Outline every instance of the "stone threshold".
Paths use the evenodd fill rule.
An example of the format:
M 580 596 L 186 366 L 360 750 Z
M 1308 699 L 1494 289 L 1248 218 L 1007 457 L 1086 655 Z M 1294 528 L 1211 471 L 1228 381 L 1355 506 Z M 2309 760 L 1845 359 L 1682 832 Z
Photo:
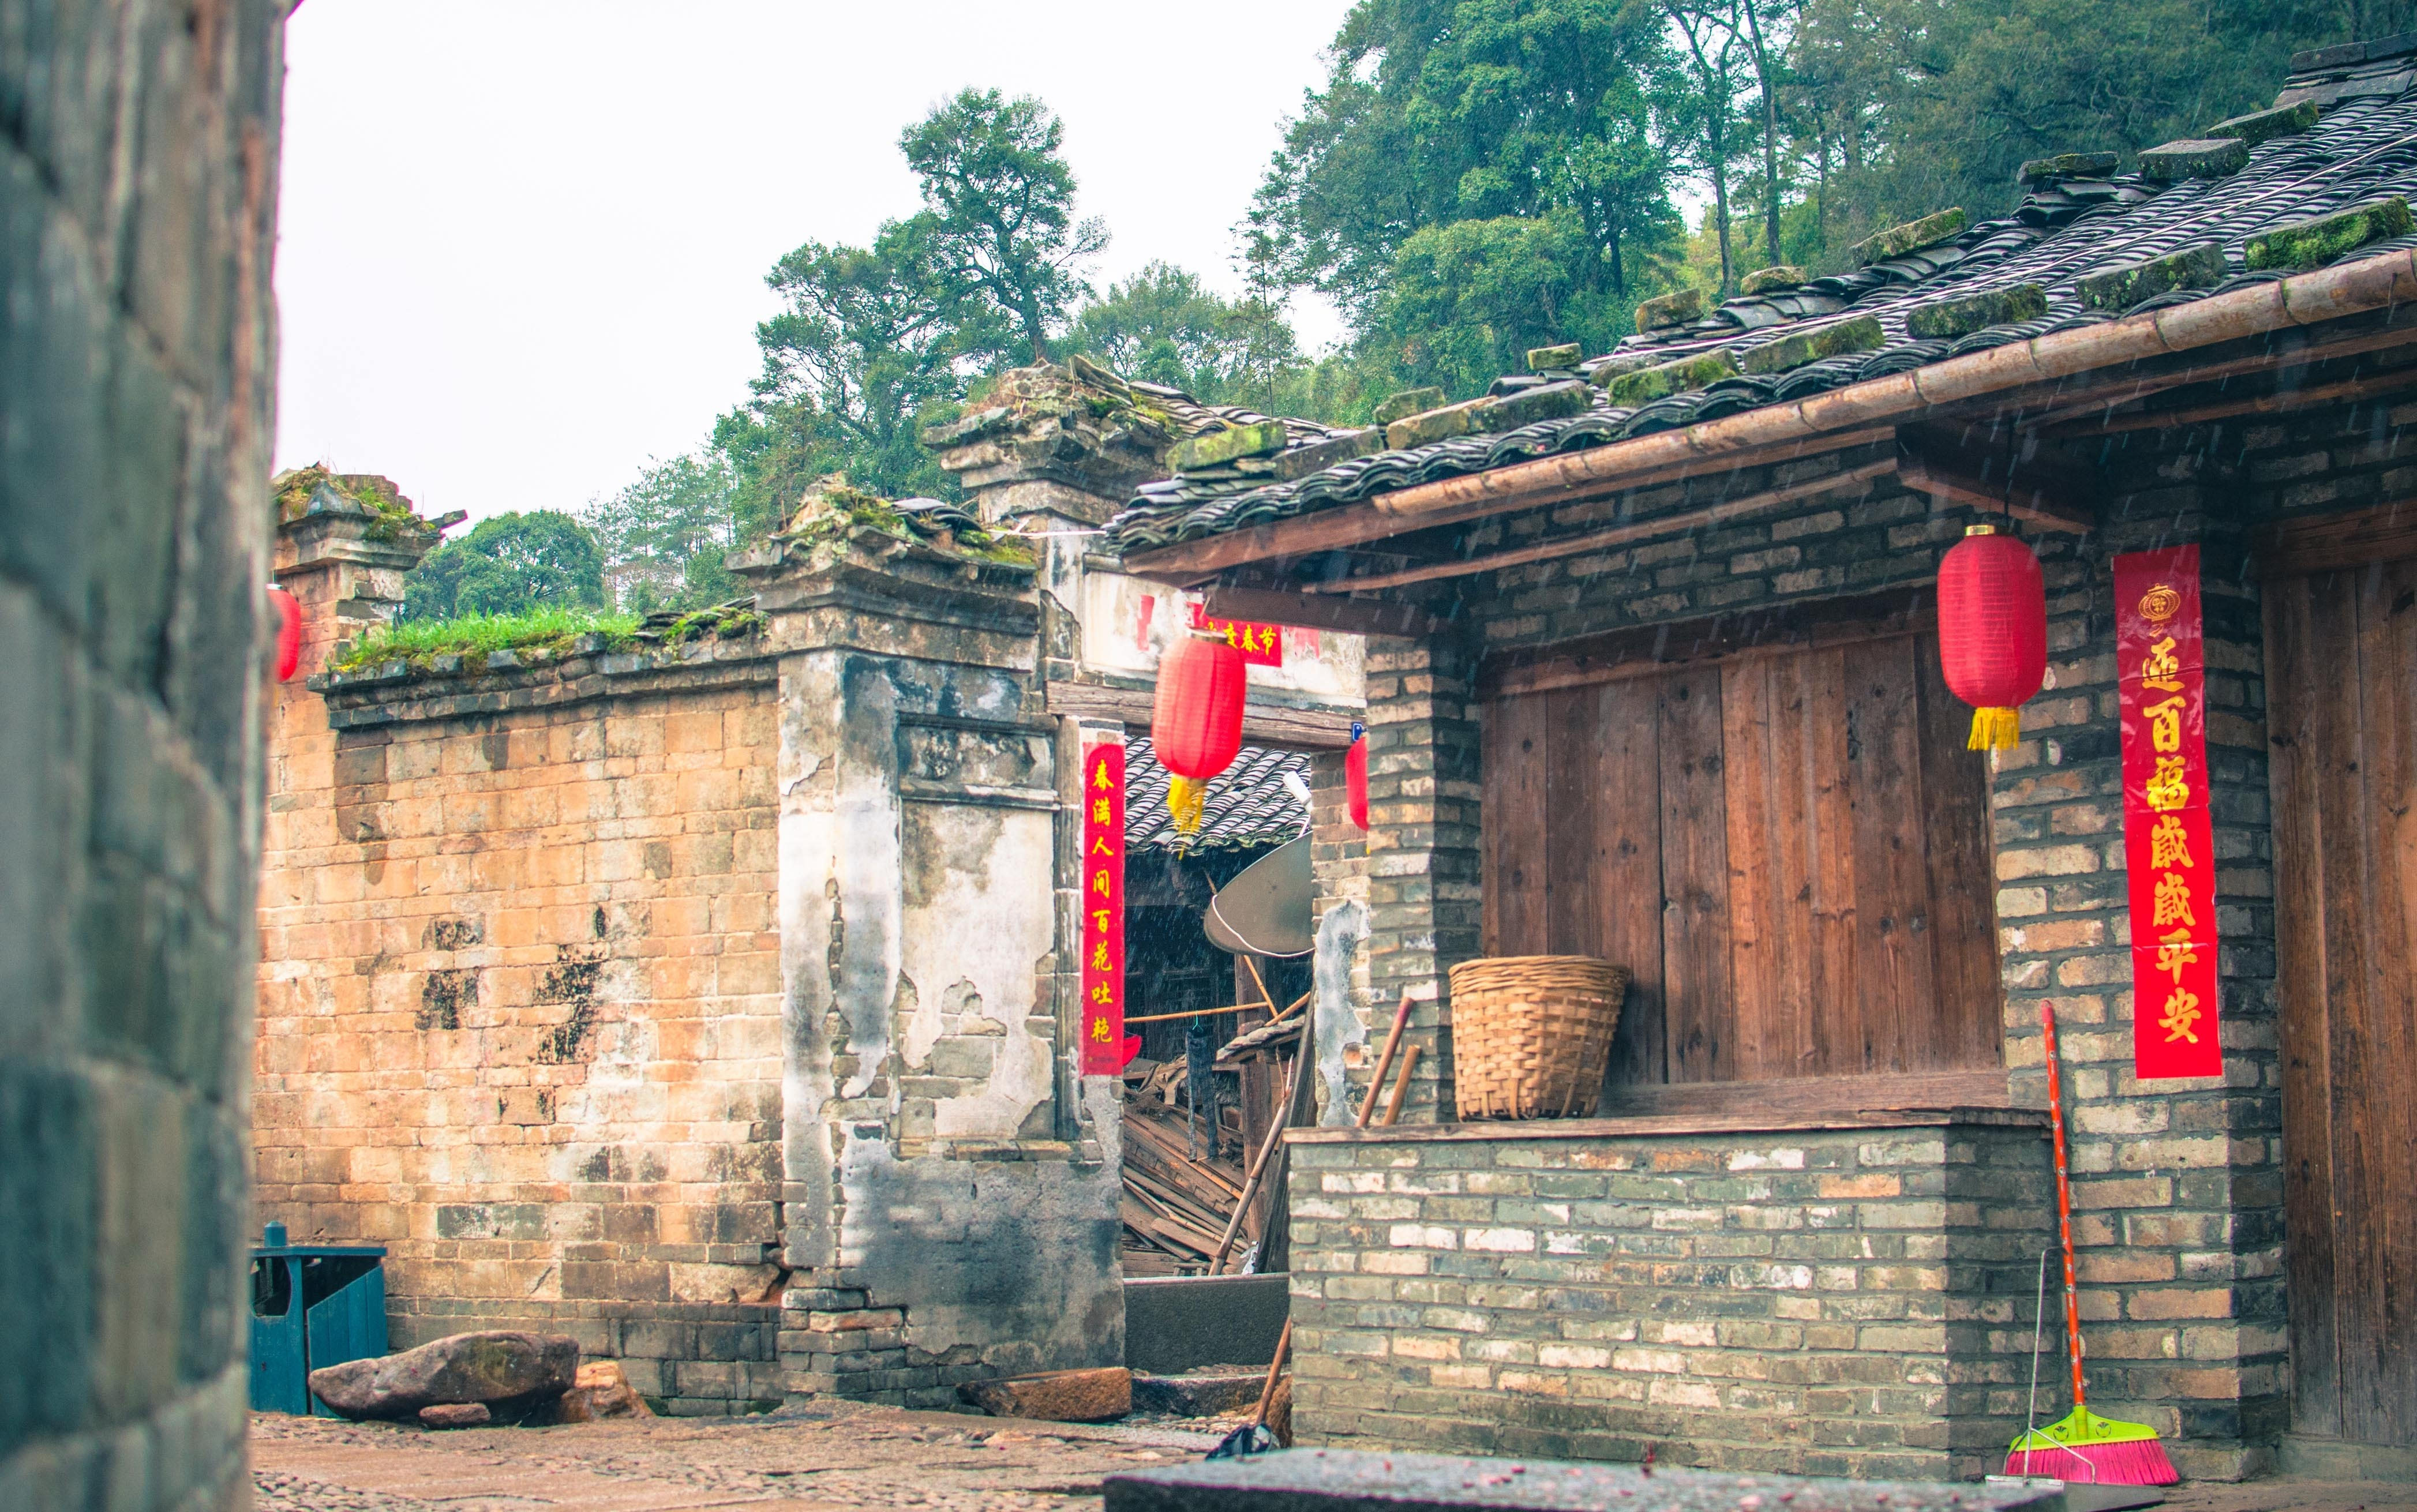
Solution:
M 1327 1143 L 1399 1143 L 1629 1139 L 1717 1135 L 1751 1135 L 1917 1127 L 2001 1127 L 2048 1129 L 2048 1116 L 2045 1111 L 1987 1107 L 1963 1107 L 1930 1110 L 1898 1110 L 1789 1115 L 1720 1114 L 1672 1114 L 1613 1118 L 1513 1120 L 1392 1126 L 1384 1128 L 1323 1127 L 1293 1129 L 1285 1136 L 1287 1145 Z

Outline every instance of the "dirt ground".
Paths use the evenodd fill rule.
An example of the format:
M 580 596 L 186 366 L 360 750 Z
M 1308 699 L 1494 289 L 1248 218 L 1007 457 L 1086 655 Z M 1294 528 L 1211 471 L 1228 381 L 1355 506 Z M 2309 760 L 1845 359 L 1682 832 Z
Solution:
M 750 1512 L 840 1512 L 912 1507 L 939 1512 L 1094 1512 L 1103 1474 L 1195 1459 L 1216 1442 L 1208 1423 L 1087 1426 L 1036 1423 L 831 1403 L 752 1417 L 622 1421 L 545 1429 L 492 1429 L 436 1433 L 413 1427 L 256 1415 L 251 1440 L 258 1512 L 685 1512 L 744 1507 Z M 2417 1488 L 2372 1484 L 2267 1481 L 2236 1486 L 2209 1484 L 2171 1489 L 2164 1504 L 2173 1512 L 2417 1512 Z
M 832 1403 L 750 1417 L 625 1420 L 543 1429 L 490 1429 L 433 1432 L 414 1427 L 257 1414 L 251 1442 L 258 1512 L 676 1512 L 739 1507 L 754 1512 L 840 1512 L 913 1507 L 947 1512 L 1072 1512 L 1096 1504 L 1102 1474 L 1199 1458 L 1216 1438 L 1184 1428 L 1048 1424 Z

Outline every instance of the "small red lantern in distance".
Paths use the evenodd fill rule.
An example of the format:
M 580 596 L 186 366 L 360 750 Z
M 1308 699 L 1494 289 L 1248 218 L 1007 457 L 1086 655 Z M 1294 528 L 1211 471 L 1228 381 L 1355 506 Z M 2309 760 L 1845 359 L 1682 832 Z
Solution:
M 1180 637 L 1161 660 L 1150 734 L 1156 760 L 1174 777 L 1167 801 L 1179 835 L 1195 834 L 1201 823 L 1206 782 L 1228 767 L 1239 752 L 1248 674 L 1243 654 L 1219 632 L 1196 632 Z
M 1938 577 L 1939 642 L 1945 682 L 1956 697 L 1975 708 L 1968 748 L 2012 748 L 2019 739 L 2018 707 L 2043 687 L 2046 662 L 2045 590 L 2041 567 L 2029 547 L 1988 525 L 1973 525 L 1942 560 Z
M 271 583 L 266 590 L 267 600 L 278 618 L 276 659 L 276 676 L 281 683 L 291 680 L 298 667 L 301 652 L 302 613 L 298 601 L 289 591 Z
M 1355 723 L 1352 741 L 1347 748 L 1345 761 L 1347 809 L 1351 824 L 1363 831 L 1369 830 L 1368 758 L 1365 728 Z

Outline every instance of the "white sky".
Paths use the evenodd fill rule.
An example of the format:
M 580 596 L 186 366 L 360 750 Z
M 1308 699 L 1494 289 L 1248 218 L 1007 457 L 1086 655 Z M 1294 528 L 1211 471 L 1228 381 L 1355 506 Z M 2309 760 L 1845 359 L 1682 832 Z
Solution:
M 390 476 L 426 513 L 576 507 L 630 480 L 644 461 L 695 446 L 759 368 L 752 326 L 775 307 L 761 279 L 779 256 L 805 240 L 864 242 L 883 219 L 913 212 L 916 191 L 894 142 L 928 108 L 966 84 L 1039 96 L 1063 118 L 1083 214 L 1104 216 L 1114 235 L 1096 285 L 1163 258 L 1234 292 L 1232 232 L 1303 88 L 1313 85 L 1348 0 L 1228 0 L 1213 8 L 1078 0 L 1043 4 L 831 4 L 804 0 L 308 0 L 289 22 L 278 288 L 282 330 L 277 465 L 318 462 Z M 1303 338 L 1317 345 L 1338 333 L 1330 310 L 1296 308 Z

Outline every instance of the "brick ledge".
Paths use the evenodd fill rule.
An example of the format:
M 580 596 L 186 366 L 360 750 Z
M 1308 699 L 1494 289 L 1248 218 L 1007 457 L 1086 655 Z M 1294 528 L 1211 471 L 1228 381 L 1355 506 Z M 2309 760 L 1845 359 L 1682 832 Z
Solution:
M 1376 1142 L 1379 1143 L 1654 1138 L 1731 1134 L 1743 1135 L 1933 1126 L 2049 1127 L 2045 1111 L 1965 1106 L 1933 1110 L 1900 1110 L 1789 1116 L 1676 1114 L 1601 1119 L 1549 1119 L 1406 1126 L 1379 1128 L 1297 1128 L 1285 1134 L 1286 1144 Z

